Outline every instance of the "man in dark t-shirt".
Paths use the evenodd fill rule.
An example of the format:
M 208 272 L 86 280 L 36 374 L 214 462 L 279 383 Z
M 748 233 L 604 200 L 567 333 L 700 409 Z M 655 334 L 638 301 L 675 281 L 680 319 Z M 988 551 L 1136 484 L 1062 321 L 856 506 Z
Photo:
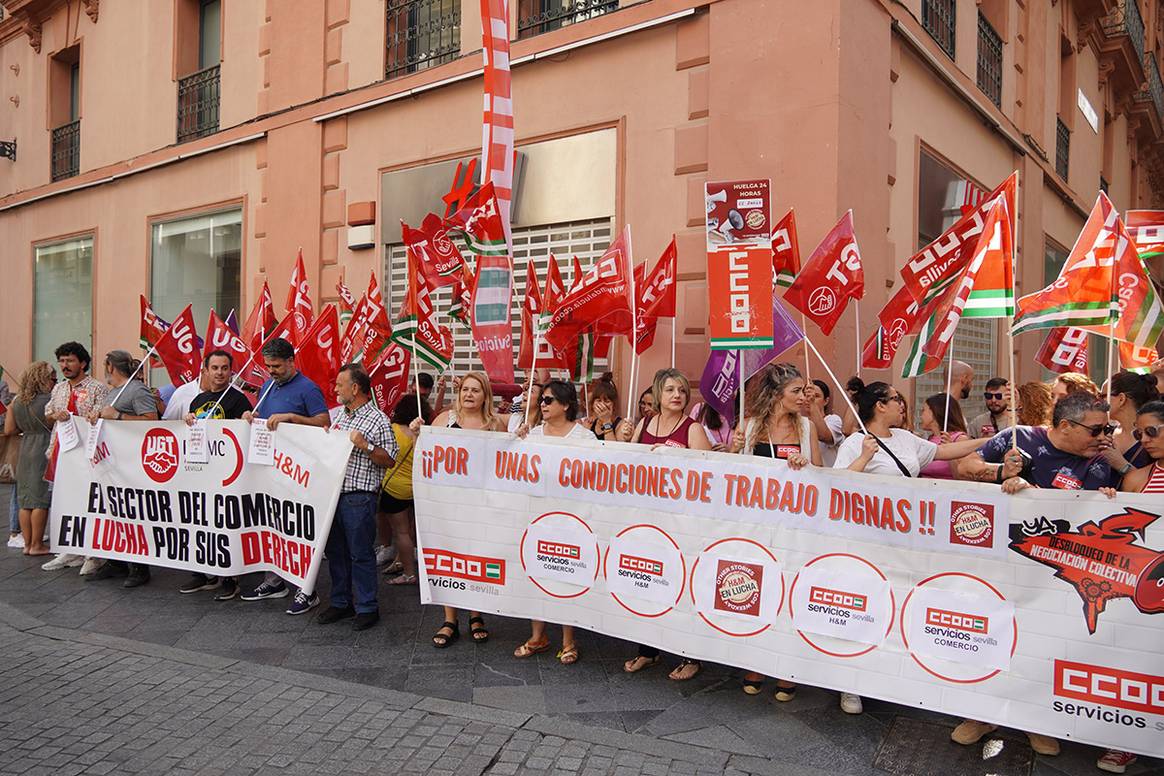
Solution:
M 228 419 L 241 419 L 244 413 L 252 409 L 250 402 L 240 390 L 233 386 L 220 390 L 210 390 L 201 393 L 191 401 L 190 414 L 199 419 L 223 420 Z

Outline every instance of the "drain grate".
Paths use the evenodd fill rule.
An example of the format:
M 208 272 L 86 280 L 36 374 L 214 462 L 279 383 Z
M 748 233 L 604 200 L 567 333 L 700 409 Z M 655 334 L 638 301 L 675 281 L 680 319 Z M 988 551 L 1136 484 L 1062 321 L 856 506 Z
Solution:
M 874 761 L 874 767 L 897 776 L 1000 776 L 1029 776 L 1033 765 L 1034 754 L 1024 736 L 1017 737 L 1013 734 L 1001 730 L 984 737 L 978 745 L 962 746 L 950 741 L 950 727 L 904 716 L 896 716 L 883 740 Z M 994 755 L 983 760 L 984 752 Z

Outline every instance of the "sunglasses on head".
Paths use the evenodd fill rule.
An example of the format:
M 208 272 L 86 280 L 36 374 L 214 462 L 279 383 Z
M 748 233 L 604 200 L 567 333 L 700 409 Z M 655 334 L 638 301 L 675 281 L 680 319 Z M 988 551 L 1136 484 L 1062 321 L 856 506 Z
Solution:
M 1119 427 L 1112 424 L 1104 424 L 1091 426 L 1072 420 L 1068 419 L 1069 422 L 1080 427 L 1087 429 L 1091 437 L 1098 437 L 1102 434 L 1110 437 Z
M 1132 434 L 1135 441 L 1141 441 L 1143 437 L 1154 439 L 1160 437 L 1164 424 L 1149 426 L 1142 430 L 1138 428 L 1132 430 Z
M 1004 398 L 1004 394 L 1001 392 L 993 393 L 995 392 L 984 392 L 983 396 L 987 400 L 1001 400 Z

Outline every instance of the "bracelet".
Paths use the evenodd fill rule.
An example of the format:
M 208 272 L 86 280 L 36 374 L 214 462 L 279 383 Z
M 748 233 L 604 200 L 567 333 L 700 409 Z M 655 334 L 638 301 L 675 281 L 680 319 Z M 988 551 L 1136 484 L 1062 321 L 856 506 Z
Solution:
M 1125 462 L 1124 466 L 1120 468 L 1117 472 L 1120 476 L 1124 476 L 1130 472 L 1133 468 L 1130 462 Z
M 1003 476 L 1004 464 L 999 466 L 997 470 L 996 469 L 995 480 L 996 484 L 1000 484 L 1004 481 Z

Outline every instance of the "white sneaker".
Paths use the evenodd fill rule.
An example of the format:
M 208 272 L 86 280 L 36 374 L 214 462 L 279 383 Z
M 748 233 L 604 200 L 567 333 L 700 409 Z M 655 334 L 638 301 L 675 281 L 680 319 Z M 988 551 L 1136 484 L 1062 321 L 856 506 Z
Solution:
M 855 715 L 863 713 L 863 705 L 861 696 L 851 693 L 844 692 L 840 694 L 840 709 L 846 713 Z
M 22 549 L 25 547 L 23 537 L 19 534 L 12 534 L 7 542 L 7 548 Z
M 84 563 L 84 559 L 80 556 L 63 552 L 41 566 L 42 570 L 51 571 L 80 566 Z
M 397 553 L 395 547 L 391 545 L 381 546 L 376 548 L 376 562 L 377 566 L 383 566 L 388 564 L 396 557 Z
M 85 559 L 79 572 L 80 576 L 86 576 L 94 573 L 106 564 L 106 560 L 102 558 L 89 557 Z

